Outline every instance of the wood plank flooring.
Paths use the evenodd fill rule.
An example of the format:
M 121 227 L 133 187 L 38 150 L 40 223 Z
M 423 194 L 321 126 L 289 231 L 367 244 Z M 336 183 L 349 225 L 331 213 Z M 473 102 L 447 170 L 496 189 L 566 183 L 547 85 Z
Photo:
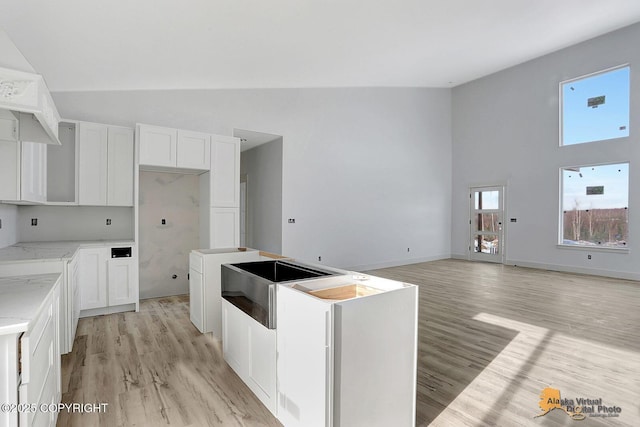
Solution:
M 417 426 L 569 426 L 640 426 L 640 283 L 636 282 L 456 260 L 444 260 L 379 270 L 371 274 L 420 285 L 419 320 Z M 542 417 L 534 419 L 541 411 L 538 405 L 540 392 L 546 387 L 560 389 L 562 399 L 602 398 L 604 405 L 622 407 L 619 417 L 600 418 L 588 417 L 582 421 L 573 421 L 566 413 L 555 410 Z
M 142 300 L 139 313 L 124 313 L 80 319 L 73 350 L 62 358 L 62 379 L 63 403 L 109 403 L 105 412 L 84 414 L 60 412 L 57 426 L 95 426 L 277 426 L 281 425 L 242 382 L 223 359 L 221 345 L 208 334 L 200 334 L 189 320 L 188 295 Z
M 444 260 L 378 270 L 372 274 L 420 285 L 420 298 L 417 426 L 578 426 L 640 426 L 640 283 L 635 282 L 455 260 Z M 209 336 L 200 334 L 189 321 L 188 296 L 143 300 L 140 313 L 127 313 L 81 319 L 72 353 L 63 357 L 63 403 L 108 403 L 107 412 L 96 414 L 60 413 L 58 426 L 279 426 L 278 422 L 259 402 L 223 360 L 220 344 Z M 601 418 L 589 417 L 582 421 L 573 421 L 566 413 L 556 410 L 534 419 L 541 411 L 538 405 L 540 392 L 545 386 L 560 389 L 562 398 L 603 398 L 603 404 L 622 408 L 618 417 Z

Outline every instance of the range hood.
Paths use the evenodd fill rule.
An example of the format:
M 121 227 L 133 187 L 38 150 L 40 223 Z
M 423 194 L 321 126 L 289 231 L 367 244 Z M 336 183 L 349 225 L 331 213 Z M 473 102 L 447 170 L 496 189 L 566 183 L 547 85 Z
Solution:
M 41 75 L 8 69 L 0 67 L 0 139 L 62 145 L 58 138 L 58 124 L 60 117 L 54 104 L 48 89 Z

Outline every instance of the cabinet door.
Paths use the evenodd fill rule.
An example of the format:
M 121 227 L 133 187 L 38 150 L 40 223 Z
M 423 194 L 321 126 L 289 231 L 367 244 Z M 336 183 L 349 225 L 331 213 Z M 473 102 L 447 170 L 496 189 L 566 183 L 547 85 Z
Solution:
M 223 343 L 223 357 L 227 362 L 241 378 L 246 378 L 249 354 L 249 339 L 247 331 L 247 325 L 244 313 L 224 299 L 222 299 L 222 319 L 223 335 L 222 339 Z
M 134 170 L 134 129 L 109 127 L 108 132 L 108 146 L 107 201 L 107 205 L 112 206 L 133 206 Z
M 216 139 L 216 136 L 212 136 L 211 176 L 210 195 L 210 199 L 211 207 L 239 207 L 240 165 L 240 141 L 234 138 L 226 140 Z
M 21 156 L 20 143 L 8 141 L 10 142 L 0 140 L 0 184 L 0 200 L 13 201 L 18 200 L 20 196 L 20 172 Z
M 39 203 L 46 203 L 46 170 L 47 166 L 46 161 L 46 144 L 27 142 L 22 142 L 21 177 L 21 200 Z
M 143 165 L 173 167 L 177 166 L 176 158 L 177 150 L 177 130 L 175 129 L 144 125 L 140 125 L 139 158 L 139 164 Z
M 106 206 L 107 202 L 107 169 L 108 147 L 108 127 L 105 125 L 82 122 L 79 125 L 79 141 L 78 154 L 79 158 L 78 167 L 79 205 L 89 205 Z
M 210 149 L 210 137 L 208 134 L 179 130 L 177 134 L 178 139 L 177 146 L 177 168 L 183 168 L 209 170 L 211 158 Z
M 138 299 L 137 268 L 135 259 L 129 258 L 113 258 L 108 261 L 108 305 L 111 306 L 126 304 L 136 303 Z
M 107 307 L 108 302 L 107 295 L 107 264 L 109 248 L 92 248 L 90 249 L 80 249 L 80 267 L 79 271 L 80 285 L 81 310 Z
M 307 427 L 329 425 L 328 421 L 331 408 L 332 376 L 332 343 L 331 304 L 284 286 L 278 286 L 277 301 L 277 332 L 278 412 L 278 417 L 283 425 Z
M 250 317 L 247 321 L 249 340 L 249 356 L 247 374 L 247 384 L 254 393 L 272 413 L 276 414 L 276 333 L 275 329 L 268 329 Z
M 222 248 L 239 247 L 239 208 L 211 208 L 210 223 L 210 248 Z

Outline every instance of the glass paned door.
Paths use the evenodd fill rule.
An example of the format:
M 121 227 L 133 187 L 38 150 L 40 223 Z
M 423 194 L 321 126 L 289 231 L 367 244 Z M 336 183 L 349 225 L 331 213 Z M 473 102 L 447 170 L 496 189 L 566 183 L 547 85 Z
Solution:
M 502 263 L 504 259 L 503 219 L 504 213 L 504 188 L 500 186 L 494 187 L 474 187 L 470 189 L 470 259 L 474 260 L 494 262 Z

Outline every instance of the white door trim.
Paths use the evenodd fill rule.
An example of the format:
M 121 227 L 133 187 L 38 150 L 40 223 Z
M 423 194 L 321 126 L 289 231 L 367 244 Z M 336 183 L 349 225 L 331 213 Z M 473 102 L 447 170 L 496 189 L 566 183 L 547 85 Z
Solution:
M 505 225 L 506 207 L 506 184 L 496 184 L 494 185 L 482 185 L 469 187 L 469 224 L 468 243 L 469 247 L 468 254 L 468 259 L 475 261 L 482 261 L 500 263 L 504 264 L 506 259 L 506 246 L 505 241 L 506 229 Z M 498 209 L 482 209 L 484 213 L 499 213 L 499 230 L 495 232 L 498 237 L 498 254 L 492 254 L 476 252 L 474 246 L 474 236 L 478 234 L 474 226 L 474 217 L 477 213 L 475 206 L 475 199 L 474 194 L 478 191 L 499 191 L 499 204 Z

